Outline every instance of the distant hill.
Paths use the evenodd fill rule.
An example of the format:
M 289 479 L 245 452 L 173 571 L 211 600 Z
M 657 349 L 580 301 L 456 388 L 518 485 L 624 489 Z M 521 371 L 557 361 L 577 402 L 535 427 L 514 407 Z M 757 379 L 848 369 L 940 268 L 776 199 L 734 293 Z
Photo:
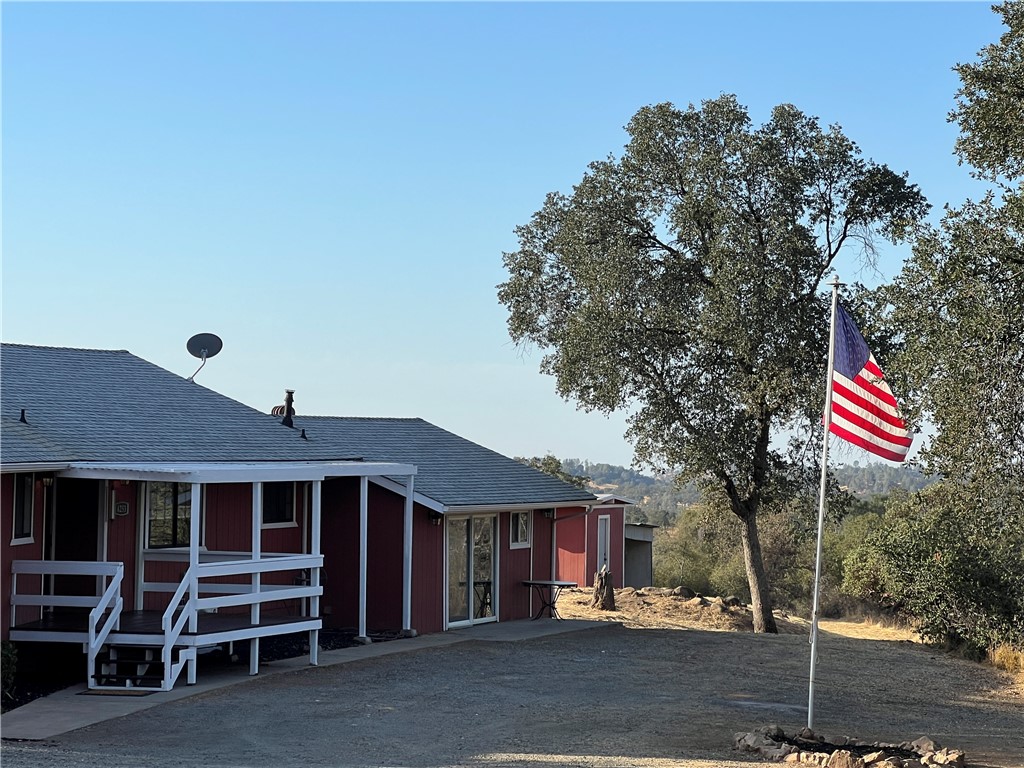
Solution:
M 662 526 L 672 526 L 681 507 L 699 502 L 699 492 L 691 483 L 677 490 L 672 473 L 659 476 L 646 475 L 625 467 L 570 458 L 561 460 L 562 470 L 571 475 L 588 476 L 590 480 L 589 490 L 595 494 L 614 493 L 637 501 L 638 505 L 629 511 L 629 522 L 646 522 Z M 906 467 L 855 463 L 838 467 L 833 471 L 839 483 L 855 496 L 865 498 L 887 494 L 897 488 L 912 491 L 920 490 L 934 480 L 914 469 Z
M 936 480 L 935 478 L 926 476 L 916 469 L 904 466 L 896 466 L 877 464 L 860 465 L 858 461 L 852 464 L 838 467 L 834 470 L 834 474 L 840 485 L 846 488 L 849 493 L 861 498 L 887 494 L 898 488 L 911 492 L 920 490 Z

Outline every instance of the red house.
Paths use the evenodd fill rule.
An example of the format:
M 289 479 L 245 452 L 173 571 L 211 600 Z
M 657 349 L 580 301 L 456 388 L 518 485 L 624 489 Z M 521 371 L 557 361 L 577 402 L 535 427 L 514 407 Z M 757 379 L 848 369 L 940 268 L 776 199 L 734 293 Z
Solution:
M 124 352 L 7 345 L 2 346 L 2 445 L 0 513 L 3 550 L 2 637 L 18 642 L 65 642 L 83 644 L 90 687 L 172 687 L 182 670 L 195 682 L 200 648 L 246 640 L 251 643 L 250 672 L 257 673 L 260 637 L 309 631 L 311 664 L 317 662 L 318 632 L 325 626 L 351 627 L 367 642 L 371 631 L 432 632 L 484 622 L 528 618 L 537 607 L 523 580 L 552 578 L 555 521 L 588 510 L 597 500 L 587 493 L 417 419 L 278 418 L 255 410 Z
M 606 494 L 597 497 L 595 504 L 584 509 L 559 509 L 555 518 L 555 536 L 557 556 L 554 578 L 575 582 L 583 586 L 592 586 L 595 573 L 605 566 L 615 575 L 617 586 L 622 586 L 623 575 L 626 571 L 625 518 L 625 507 L 636 503 L 628 499 Z

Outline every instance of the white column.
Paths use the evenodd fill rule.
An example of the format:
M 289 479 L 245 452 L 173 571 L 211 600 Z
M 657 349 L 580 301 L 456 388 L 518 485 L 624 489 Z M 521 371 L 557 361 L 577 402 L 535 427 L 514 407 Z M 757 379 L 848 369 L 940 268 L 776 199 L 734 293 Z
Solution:
M 403 634 L 409 636 L 414 635 L 411 624 L 412 588 L 413 521 L 414 499 L 414 475 L 409 475 L 407 479 L 404 513 L 403 568 Z
M 322 482 L 317 480 L 312 483 L 312 509 L 311 554 L 318 557 L 321 553 L 321 516 Z M 309 639 L 310 651 L 310 665 L 318 665 L 318 642 L 319 630 L 311 630 Z M 312 596 L 309 601 L 310 609 L 310 615 L 314 618 L 320 618 L 320 596 Z M 310 572 L 310 586 L 319 587 L 321 579 L 320 567 L 313 567 Z
M 360 480 L 359 536 L 359 561 L 358 630 L 359 634 L 357 639 L 364 643 L 369 641 L 366 624 L 367 555 L 368 492 L 368 479 L 365 475 Z
M 260 481 L 253 484 L 252 529 L 252 561 L 258 561 L 261 556 L 261 534 L 263 485 Z M 258 675 L 259 655 L 259 637 L 250 640 L 250 675 Z M 259 603 L 252 603 L 251 608 L 250 622 L 258 626 L 260 619 L 260 607 Z M 260 573 L 253 573 L 251 579 L 251 586 L 253 594 L 259 593 L 261 586 Z
M 195 602 L 199 597 L 198 567 L 202 510 L 203 508 L 202 485 L 194 482 L 191 486 L 190 513 L 189 575 L 189 631 L 195 633 L 198 628 L 198 610 Z M 188 685 L 194 685 L 197 677 L 197 660 L 194 651 L 186 663 L 186 680 Z M 167 674 L 165 669 L 165 679 Z
M 194 482 L 191 486 L 190 509 L 190 533 L 189 556 L 189 599 L 192 604 L 188 622 L 190 632 L 195 633 L 197 629 L 197 611 L 193 602 L 199 597 L 198 586 L 198 573 L 202 504 L 202 485 Z

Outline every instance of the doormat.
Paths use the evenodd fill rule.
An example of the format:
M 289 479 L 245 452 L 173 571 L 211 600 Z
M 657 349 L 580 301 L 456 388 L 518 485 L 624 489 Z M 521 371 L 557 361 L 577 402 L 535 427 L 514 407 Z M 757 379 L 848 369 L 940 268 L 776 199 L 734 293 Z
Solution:
M 149 690 L 131 689 L 95 689 L 91 690 L 85 690 L 75 695 L 121 696 L 138 697 L 150 695 L 158 691 Z

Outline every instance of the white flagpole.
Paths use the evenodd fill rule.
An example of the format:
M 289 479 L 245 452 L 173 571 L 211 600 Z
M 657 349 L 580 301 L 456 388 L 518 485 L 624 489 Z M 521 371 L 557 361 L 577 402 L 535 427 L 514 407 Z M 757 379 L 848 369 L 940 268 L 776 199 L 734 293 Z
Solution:
M 814 688 L 817 657 L 818 624 L 819 612 L 819 594 L 822 562 L 824 521 L 826 505 L 828 449 L 832 406 L 832 382 L 834 370 L 835 332 L 837 313 L 839 279 L 836 275 L 832 283 L 832 295 L 825 408 L 824 413 L 824 428 L 819 499 L 817 542 L 811 632 L 810 640 L 811 650 L 809 685 L 807 728 L 813 730 L 814 712 Z

